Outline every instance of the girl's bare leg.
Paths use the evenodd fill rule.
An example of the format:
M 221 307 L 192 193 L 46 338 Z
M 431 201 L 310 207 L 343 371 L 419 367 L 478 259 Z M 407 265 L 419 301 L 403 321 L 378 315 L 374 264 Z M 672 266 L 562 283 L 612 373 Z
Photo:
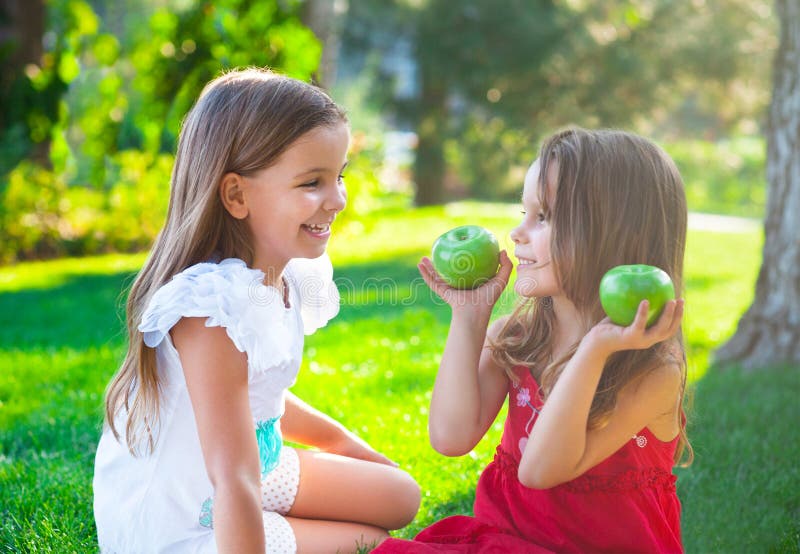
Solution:
M 344 554 L 356 552 L 359 547 L 367 547 L 367 552 L 388 536 L 387 530 L 363 524 L 347 522 L 316 520 L 295 518 L 287 515 L 286 519 L 291 526 L 295 536 L 298 554 L 339 553 Z
M 419 486 L 406 472 L 386 465 L 324 453 L 298 449 L 300 465 L 300 480 L 297 496 L 287 518 L 295 533 L 299 551 L 335 551 L 339 548 L 344 552 L 355 550 L 357 544 L 370 544 L 388 536 L 385 530 L 402 528 L 416 516 L 420 500 Z

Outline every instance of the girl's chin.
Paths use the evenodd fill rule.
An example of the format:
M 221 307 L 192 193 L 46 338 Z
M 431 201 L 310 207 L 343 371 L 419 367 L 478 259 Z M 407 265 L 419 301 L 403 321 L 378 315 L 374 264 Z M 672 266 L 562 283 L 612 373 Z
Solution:
M 325 246 L 320 248 L 310 249 L 305 249 L 302 256 L 297 256 L 300 257 L 310 259 L 314 259 L 318 258 L 324 254 L 326 250 Z
M 531 277 L 518 276 L 514 284 L 514 291 L 519 295 L 525 297 L 533 297 L 540 296 L 541 291 L 537 280 Z

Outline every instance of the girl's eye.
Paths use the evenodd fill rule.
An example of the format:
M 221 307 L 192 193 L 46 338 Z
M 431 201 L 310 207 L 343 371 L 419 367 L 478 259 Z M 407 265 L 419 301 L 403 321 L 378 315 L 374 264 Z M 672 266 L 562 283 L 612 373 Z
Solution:
M 340 174 L 337 179 L 339 183 L 342 183 L 344 180 L 345 176 L 344 174 Z
M 300 185 L 302 187 L 314 188 L 315 187 L 319 184 L 318 180 L 316 180 Z
M 536 219 L 538 223 L 543 223 L 547 221 L 547 217 L 545 213 L 543 211 L 539 211 L 536 215 Z M 528 212 L 522 209 L 521 214 L 524 216 L 526 216 Z

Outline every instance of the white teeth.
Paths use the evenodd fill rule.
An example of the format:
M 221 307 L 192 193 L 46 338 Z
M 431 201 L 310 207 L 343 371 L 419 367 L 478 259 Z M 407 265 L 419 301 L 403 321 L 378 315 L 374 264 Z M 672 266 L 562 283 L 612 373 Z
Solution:
M 328 224 L 319 225 L 313 224 L 314 225 L 310 224 L 305 226 L 310 230 L 315 233 L 321 233 L 326 232 L 330 229 L 330 225 Z
M 527 259 L 523 258 L 518 258 L 518 266 L 534 265 L 532 264 L 536 263 L 532 260 Z

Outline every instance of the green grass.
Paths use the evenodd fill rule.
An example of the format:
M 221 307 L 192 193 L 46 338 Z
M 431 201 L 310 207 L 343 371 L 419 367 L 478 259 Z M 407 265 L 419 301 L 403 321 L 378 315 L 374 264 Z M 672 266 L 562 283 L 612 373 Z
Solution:
M 102 257 L 24 264 L 0 270 L 0 552 L 80 552 L 96 550 L 91 487 L 93 456 L 101 424 L 102 392 L 125 352 L 120 294 L 144 259 L 143 255 Z M 295 392 L 342 421 L 418 478 L 424 498 L 417 520 L 396 535 L 409 538 L 426 525 L 446 515 L 471 512 L 475 481 L 490 459 L 501 432 L 501 419 L 471 454 L 454 460 L 439 456 L 427 445 L 426 422 L 430 392 L 449 321 L 448 308 L 435 300 L 419 280 L 415 265 L 439 233 L 457 224 L 478 222 L 496 231 L 506 247 L 511 246 L 507 236 L 518 214 L 513 206 L 462 203 L 442 208 L 384 212 L 342 229 L 332 241 L 331 252 L 344 301 L 339 317 L 307 341 L 305 360 Z M 688 552 L 799 552 L 800 484 L 797 398 L 800 394 L 797 369 L 770 369 L 753 373 L 707 370 L 710 352 L 731 334 L 741 313 L 749 305 L 760 259 L 761 233 L 728 234 L 692 231 L 688 237 L 686 325 L 691 376 L 697 387 L 689 432 L 698 458 L 689 469 L 679 469 L 679 491 L 684 507 L 684 540 Z M 497 312 L 508 311 L 514 299 L 505 295 Z M 390 290 L 389 278 L 399 286 Z

